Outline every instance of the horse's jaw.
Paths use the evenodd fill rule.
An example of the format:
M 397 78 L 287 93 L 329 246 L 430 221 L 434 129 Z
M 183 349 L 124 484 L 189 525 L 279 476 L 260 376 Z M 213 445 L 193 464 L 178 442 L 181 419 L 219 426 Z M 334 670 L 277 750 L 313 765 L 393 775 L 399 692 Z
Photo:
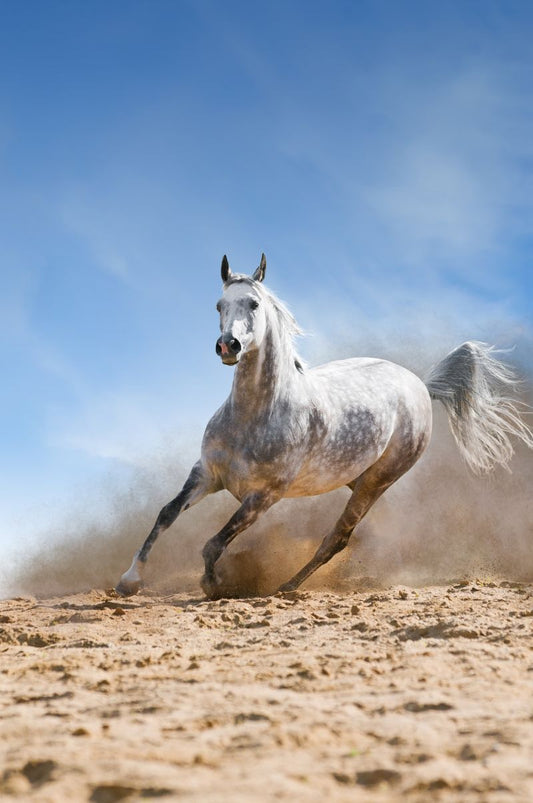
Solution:
M 242 350 L 235 354 L 230 352 L 226 353 L 220 355 L 221 360 L 224 365 L 232 366 L 241 365 L 251 365 L 256 363 L 254 361 L 260 353 L 260 349 L 253 343 L 249 346 L 245 346 Z

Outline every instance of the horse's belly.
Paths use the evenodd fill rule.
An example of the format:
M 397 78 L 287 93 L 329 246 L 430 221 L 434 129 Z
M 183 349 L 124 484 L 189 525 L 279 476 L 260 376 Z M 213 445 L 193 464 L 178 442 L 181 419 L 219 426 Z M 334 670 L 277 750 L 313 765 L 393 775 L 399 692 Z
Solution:
M 249 494 L 269 487 L 284 486 L 283 477 L 295 476 L 286 488 L 280 488 L 283 497 L 289 498 L 319 495 L 344 486 L 353 481 L 377 459 L 377 455 L 373 452 L 350 460 L 325 461 L 320 457 L 313 459 L 308 457 L 303 460 L 298 470 L 292 461 L 281 461 L 277 464 L 246 464 L 235 457 L 224 466 L 219 466 L 217 472 L 221 486 L 241 500 Z
M 345 486 L 354 479 L 353 472 L 351 478 L 347 472 L 345 479 L 338 476 L 333 477 L 305 476 L 300 477 L 290 486 L 284 496 L 290 498 L 320 495 L 336 489 Z
M 317 495 L 325 493 L 347 485 L 352 482 L 374 463 L 378 457 L 377 450 L 372 450 L 363 455 L 359 455 L 351 459 L 333 461 L 320 458 L 306 462 L 295 479 L 290 485 L 285 493 L 286 497 L 297 497 Z

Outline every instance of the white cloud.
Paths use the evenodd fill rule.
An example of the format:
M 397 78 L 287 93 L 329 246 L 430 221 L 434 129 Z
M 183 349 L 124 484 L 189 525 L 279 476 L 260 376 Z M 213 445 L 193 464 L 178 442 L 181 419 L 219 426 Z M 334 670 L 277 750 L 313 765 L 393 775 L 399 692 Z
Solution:
M 423 93 L 408 97 L 398 88 L 399 97 L 405 99 L 405 108 L 400 116 L 398 139 L 392 155 L 388 159 L 388 174 L 385 179 L 367 187 L 365 195 L 370 208 L 390 232 L 405 260 L 414 263 L 448 262 L 451 266 L 458 265 L 468 274 L 487 284 L 492 277 L 481 269 L 489 257 L 500 256 L 504 241 L 509 246 L 517 232 L 516 212 L 521 210 L 524 223 L 533 211 L 533 198 L 523 192 L 520 179 L 524 159 L 531 157 L 533 136 L 532 117 L 524 113 L 522 91 L 509 83 L 510 76 L 494 64 L 453 76 L 435 86 L 426 85 Z M 531 222 L 525 224 L 525 229 L 531 231 Z

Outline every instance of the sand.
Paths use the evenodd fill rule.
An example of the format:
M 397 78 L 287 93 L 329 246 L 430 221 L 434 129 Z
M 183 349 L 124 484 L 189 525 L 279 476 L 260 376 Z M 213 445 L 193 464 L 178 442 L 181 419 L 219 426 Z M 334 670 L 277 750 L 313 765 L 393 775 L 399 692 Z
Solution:
M 358 583 L 357 589 L 340 593 L 322 589 L 246 599 L 204 601 L 200 594 L 143 594 L 125 601 L 104 590 L 45 599 L 19 598 L 0 602 L 1 799 L 110 803 L 153 799 L 189 801 L 462 801 L 533 801 L 533 585 L 487 580 L 415 588 Z

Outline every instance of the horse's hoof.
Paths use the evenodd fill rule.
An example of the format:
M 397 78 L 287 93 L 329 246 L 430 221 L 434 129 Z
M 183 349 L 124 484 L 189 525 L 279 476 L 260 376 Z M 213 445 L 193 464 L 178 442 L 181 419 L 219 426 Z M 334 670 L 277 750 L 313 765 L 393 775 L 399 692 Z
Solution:
M 200 582 L 201 587 L 205 595 L 208 600 L 216 600 L 221 598 L 219 587 L 215 579 L 209 578 L 204 574 Z
M 289 582 L 283 584 L 278 588 L 277 593 L 286 593 L 291 592 L 296 590 L 298 586 L 295 584 L 289 581 Z
M 122 579 L 115 588 L 115 591 L 121 596 L 127 597 L 128 596 L 132 596 L 138 593 L 142 586 L 142 582 L 140 580 L 136 581 L 126 581 Z

